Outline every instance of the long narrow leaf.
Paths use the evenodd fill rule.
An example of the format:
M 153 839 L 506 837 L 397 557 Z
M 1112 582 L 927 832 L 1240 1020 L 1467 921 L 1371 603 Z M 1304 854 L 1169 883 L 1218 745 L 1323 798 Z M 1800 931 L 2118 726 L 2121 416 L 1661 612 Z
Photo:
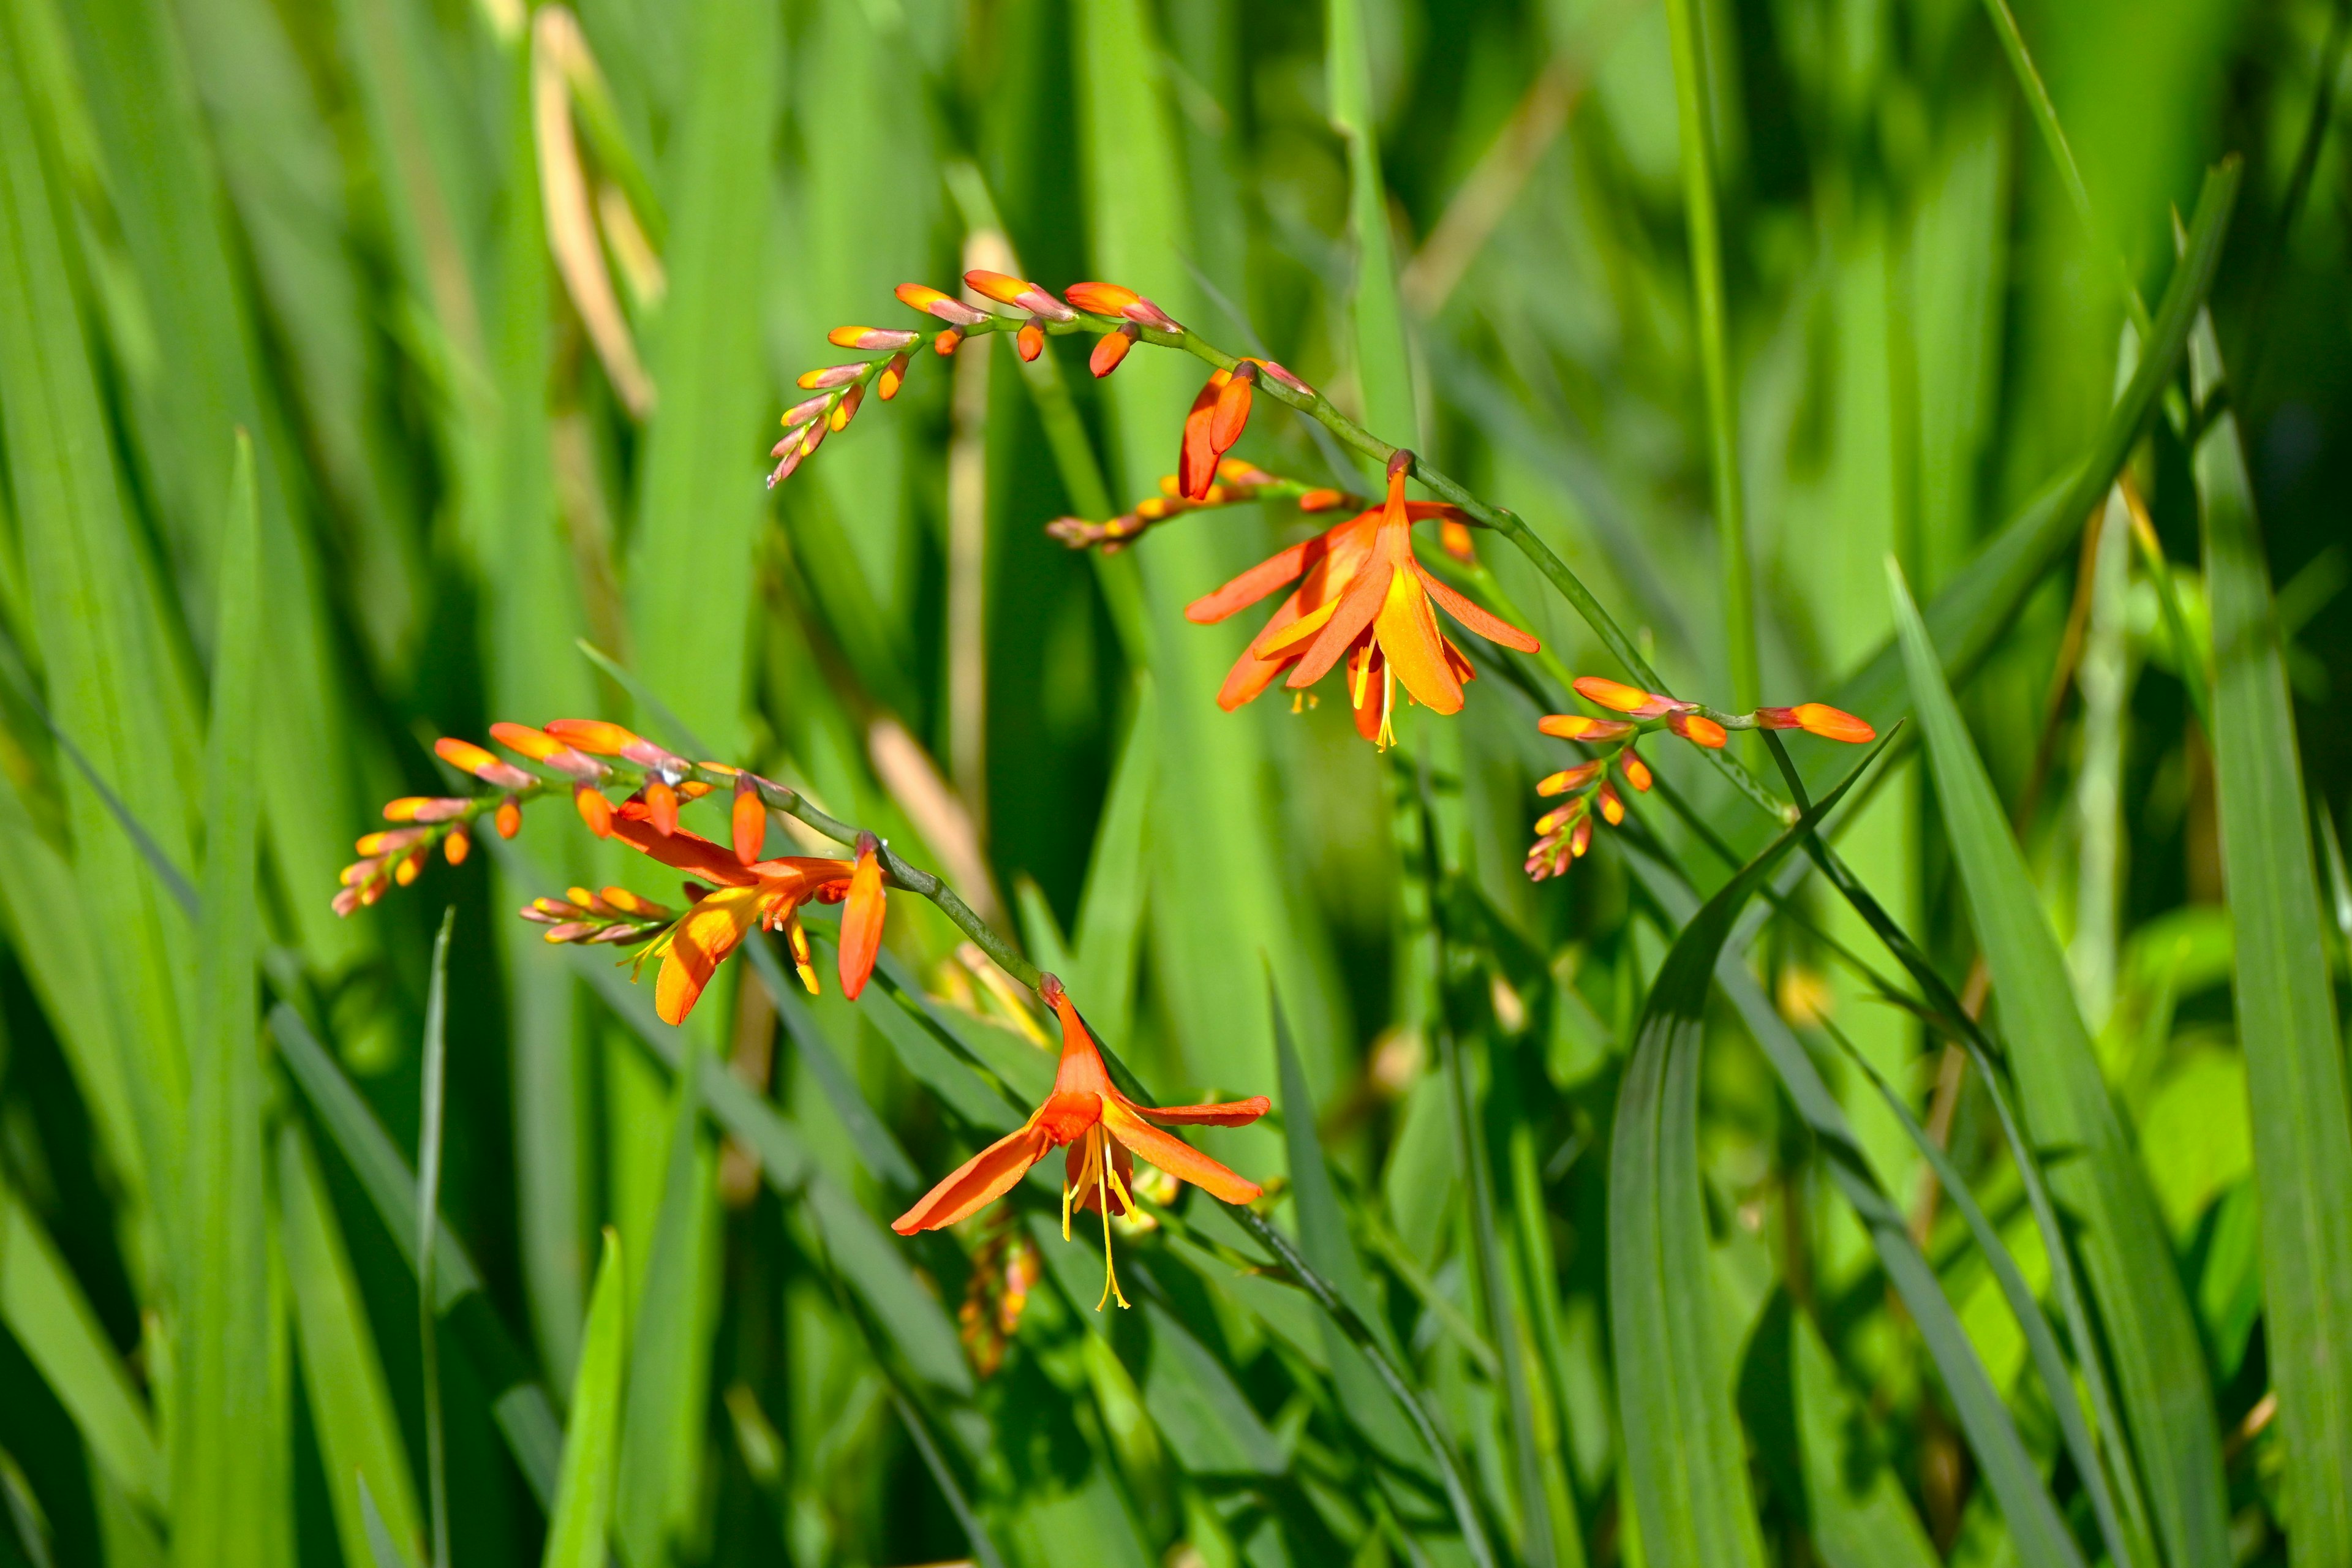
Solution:
M 574 1377 L 572 1415 L 563 1436 L 562 1462 L 542 1560 L 543 1568 L 605 1568 L 607 1527 L 613 1511 L 629 1338 L 625 1320 L 625 1283 L 617 1233 L 606 1227 L 602 1258 L 582 1341 L 582 1357 Z
M 2252 1108 L 2261 1205 L 2266 1342 L 2283 1430 L 2292 1558 L 2299 1565 L 2352 1561 L 2352 1110 L 2347 1110 L 2345 1058 L 2329 970 L 2294 716 L 2261 532 L 2234 412 L 2223 410 L 2195 452 L 2215 665 L 2212 741 L 2223 871 L 2234 931 L 2233 996 Z M 2217 392 L 2221 370 L 2210 320 L 2201 318 L 2192 349 L 2201 400 Z
M 2089 1292 L 2110 1355 L 2134 1453 L 2168 1559 L 2187 1568 L 2228 1561 L 2220 1449 L 2203 1352 L 2164 1230 L 2105 1084 L 2057 943 L 1998 799 L 1947 689 L 1934 647 L 1897 574 L 1890 578 L 1898 633 L 1933 774 L 1977 934 L 1990 970 L 2028 1133 L 2041 1153 L 2067 1150 L 2050 1178 L 2058 1199 L 2074 1216 Z

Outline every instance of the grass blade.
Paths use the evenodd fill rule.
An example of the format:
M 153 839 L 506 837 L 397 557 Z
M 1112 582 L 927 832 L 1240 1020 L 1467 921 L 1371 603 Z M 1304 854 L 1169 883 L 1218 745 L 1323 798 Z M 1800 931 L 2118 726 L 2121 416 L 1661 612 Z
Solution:
M 1387 196 L 1382 180 L 1372 92 L 1370 50 L 1362 0 L 1328 0 L 1326 14 L 1327 84 L 1332 123 L 1346 143 L 1350 230 L 1356 242 L 1353 305 L 1356 366 L 1362 395 L 1364 425 L 1399 446 L 1419 447 L 1421 437 L 1403 316 L 1397 287 Z
M 2352 1187 L 2352 1113 L 2347 1112 L 2344 1049 L 2330 978 L 2295 729 L 2263 547 L 2235 414 L 2224 408 L 2195 452 L 2215 664 L 2212 742 L 2224 879 L 2235 930 L 2233 985 L 2239 1041 L 2245 1057 L 2261 1206 L 2266 1342 L 2283 1428 L 2291 1552 L 2296 1564 L 2352 1561 L 2352 1215 L 2341 1199 Z M 2192 346 L 2200 402 L 2219 387 L 2221 366 L 2210 320 L 2201 320 Z
M 1738 954 L 1727 953 L 1717 964 L 1717 978 L 1777 1071 L 1793 1107 L 1813 1131 L 1831 1178 L 1867 1230 L 1888 1279 L 1916 1325 L 1992 1496 L 1999 1504 L 2021 1562 L 2032 1568 L 2082 1568 L 2083 1561 L 2036 1464 L 1930 1262 L 1911 1236 L 1906 1218 L 1884 1189 L 1843 1109 L 1810 1055 Z M 1629 857 L 1642 880 L 1670 915 L 1688 919 L 1697 899 L 1661 864 L 1638 854 Z
M 148 1412 L 95 1311 L 40 1221 L 12 1191 L 0 1190 L 0 1319 L 71 1417 L 93 1459 L 127 1495 L 161 1515 L 167 1510 L 169 1474 Z
M 2092 1304 L 2111 1356 L 2130 1442 L 2168 1560 L 2185 1568 L 2228 1561 L 2219 1443 L 2203 1353 L 2168 1240 L 2108 1092 L 2074 997 L 2063 956 L 1998 799 L 1949 694 L 1927 633 L 1895 570 L 1889 569 L 1900 641 L 1942 811 L 2000 1011 L 2027 1133 L 2038 1152 L 2071 1151 L 2051 1176 L 2056 1198 L 2074 1215 Z
M 744 279 L 761 276 L 771 206 L 762 160 L 746 152 L 769 145 L 781 52 L 776 8 L 750 0 L 716 0 L 692 13 L 695 82 L 668 157 L 679 188 L 664 194 L 677 217 L 655 378 L 665 397 L 647 437 L 637 530 L 628 576 L 629 609 L 641 679 L 679 704 L 679 717 L 728 757 L 741 750 L 743 683 L 750 607 L 744 574 L 761 512 L 761 492 L 747 468 L 742 433 L 760 426 L 762 388 L 757 335 L 740 321 Z
M 1745 499 L 1739 467 L 1738 395 L 1730 377 L 1721 239 L 1713 163 L 1715 134 L 1711 120 L 1705 44 L 1696 0 L 1666 0 L 1665 9 L 1673 59 L 1683 193 L 1706 415 L 1709 466 L 1721 563 L 1727 661 L 1735 704 L 1745 710 L 1757 701 L 1758 668 L 1752 586 L 1745 523 Z
M 542 1560 L 543 1568 L 606 1568 L 606 1533 L 614 1508 L 628 1335 L 625 1321 L 625 1283 L 617 1233 L 608 1226 L 604 1233 L 604 1251 L 582 1340 L 581 1359 L 574 1376 L 572 1414 L 563 1436 L 562 1464 Z
M 448 1568 L 449 1546 L 446 1465 L 438 1356 L 437 1313 L 434 1284 L 446 1088 L 448 952 L 457 913 L 454 905 L 446 910 L 433 949 L 423 1046 L 420 1127 L 415 1208 L 418 1308 L 431 1518 L 429 1568 Z
M 360 1563 L 378 1554 L 371 1545 L 371 1519 L 400 1550 L 393 1561 L 408 1564 L 425 1539 L 409 1461 L 379 1353 L 343 1239 L 308 1140 L 298 1126 L 282 1126 L 277 1144 L 281 1233 L 304 1375 L 336 1527 L 346 1563 Z
M 256 1304 L 268 1300 L 262 1091 L 256 1033 L 259 916 L 257 891 L 259 806 L 246 771 L 254 751 L 262 651 L 258 524 L 251 443 L 239 438 L 218 579 L 221 599 L 204 787 L 207 840 L 201 884 L 203 942 L 195 1030 L 192 1036 L 183 1317 L 178 1336 L 182 1384 L 176 1395 L 174 1562 L 187 1566 L 247 1563 L 281 1504 L 269 1494 L 278 1412 L 271 1399 L 269 1323 Z
M 1886 743 L 1883 742 L 1844 780 L 1721 889 L 1685 925 L 1653 983 L 1621 1086 L 1612 1145 L 1609 1288 L 1625 1452 L 1645 1553 L 1653 1561 L 1761 1567 L 1763 1560 L 1721 1337 L 1697 1158 L 1698 1073 L 1707 1003 L 1723 950 L 1739 913 L 1802 837 L 1837 805 Z

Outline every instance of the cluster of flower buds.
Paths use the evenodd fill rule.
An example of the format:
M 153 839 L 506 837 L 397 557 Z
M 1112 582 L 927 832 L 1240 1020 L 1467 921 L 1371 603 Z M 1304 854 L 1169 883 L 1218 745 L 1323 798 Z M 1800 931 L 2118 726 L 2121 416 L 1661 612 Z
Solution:
M 1243 459 L 1227 458 L 1217 466 L 1216 478 L 1203 496 L 1195 500 L 1183 497 L 1177 475 L 1162 476 L 1160 493 L 1139 503 L 1130 510 L 1099 524 L 1072 515 L 1045 524 L 1046 534 L 1073 549 L 1100 546 L 1105 554 L 1115 553 L 1153 526 L 1196 510 L 1255 501 L 1292 500 L 1302 513 L 1318 513 L 1344 506 L 1363 507 L 1362 499 L 1328 487 L 1313 487 L 1269 473 Z
M 444 737 L 436 742 L 436 752 L 445 762 L 491 786 L 488 793 L 474 796 L 402 796 L 385 804 L 383 819 L 401 826 L 365 834 L 354 845 L 361 858 L 343 868 L 332 908 L 342 917 L 375 903 L 391 886 L 410 886 L 421 873 L 436 845 L 450 866 L 461 865 L 469 854 L 477 822 L 488 815 L 500 837 L 510 839 L 520 830 L 522 803 L 549 788 L 543 780 L 465 741 Z
M 677 920 L 680 912 L 645 898 L 626 889 L 608 886 L 599 892 L 577 887 L 568 889 L 565 899 L 538 898 L 518 911 L 523 920 L 548 926 L 542 939 L 551 943 L 626 945 L 653 939 Z M 695 886 L 690 894 L 703 891 Z
M 1623 716 L 1608 720 L 1573 714 L 1546 715 L 1538 721 L 1541 733 L 1607 750 L 1538 782 L 1538 795 L 1570 797 L 1538 818 L 1524 869 L 1535 881 L 1559 875 L 1590 850 L 1595 815 L 1612 826 L 1623 821 L 1626 805 L 1608 775 L 1612 767 L 1637 793 L 1649 790 L 1653 776 L 1634 747 L 1643 734 L 1663 729 L 1701 748 L 1720 749 L 1734 729 L 1801 730 L 1824 738 L 1857 744 L 1875 739 L 1870 723 L 1823 703 L 1811 702 L 1790 708 L 1760 708 L 1748 714 L 1727 714 L 1603 678 L 1576 678 L 1573 689 L 1588 701 Z
M 1001 1368 L 1010 1342 L 1017 1331 L 1030 1292 L 1043 1277 L 1042 1255 L 1016 1218 L 1008 1213 L 973 1252 L 971 1269 L 958 1313 L 960 1337 L 975 1374 L 985 1380 Z

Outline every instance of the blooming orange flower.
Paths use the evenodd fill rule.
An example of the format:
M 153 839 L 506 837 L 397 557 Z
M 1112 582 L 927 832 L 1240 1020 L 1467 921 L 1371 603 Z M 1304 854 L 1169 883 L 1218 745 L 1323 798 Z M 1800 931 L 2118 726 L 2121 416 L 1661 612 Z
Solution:
M 781 929 L 787 933 L 803 982 L 813 993 L 818 988 L 798 910 L 808 901 L 835 902 L 852 893 L 859 867 L 849 860 L 817 858 L 782 858 L 743 865 L 732 850 L 683 828 L 660 833 L 645 804 L 632 798 L 614 812 L 611 836 L 667 866 L 687 872 L 715 887 L 649 945 L 644 958 L 661 958 L 655 999 L 657 1015 L 672 1025 L 683 1023 L 716 970 L 754 928 Z M 864 987 L 879 938 L 879 878 L 874 889 L 872 940 L 856 954 L 847 940 L 842 943 L 840 974 L 845 991 L 853 997 Z
M 1468 660 L 1438 626 L 1431 600 L 1467 628 L 1494 642 L 1525 652 L 1538 651 L 1538 640 L 1487 614 L 1429 574 L 1412 554 L 1410 527 L 1418 517 L 1446 516 L 1452 509 L 1404 500 L 1403 489 L 1410 453 L 1391 461 L 1386 501 L 1271 557 L 1186 608 L 1195 624 L 1214 624 L 1294 580 L 1300 582 L 1232 668 L 1217 700 L 1229 711 L 1260 694 L 1286 668 L 1292 689 L 1309 688 L 1345 657 L 1349 697 L 1360 733 L 1384 748 L 1392 742 L 1395 687 L 1440 714 L 1453 714 L 1463 706 L 1462 683 L 1475 674 Z
M 1139 1107 L 1114 1087 L 1097 1045 L 1055 975 L 1041 975 L 1038 991 L 1060 1018 L 1064 1044 L 1055 1083 L 1046 1100 L 1020 1128 L 980 1152 L 893 1222 L 901 1236 L 952 1226 L 1007 1193 L 1055 1147 L 1068 1146 L 1063 1199 L 1064 1236 L 1068 1238 L 1071 1208 L 1097 1210 L 1103 1215 L 1107 1282 L 1097 1310 L 1113 1299 L 1129 1305 L 1118 1286 L 1111 1258 L 1109 1220 L 1129 1211 L 1135 1156 L 1231 1204 L 1250 1204 L 1263 1189 L 1145 1119 L 1177 1124 L 1245 1125 L 1265 1113 L 1271 1103 L 1264 1095 L 1233 1102 L 1167 1108 Z

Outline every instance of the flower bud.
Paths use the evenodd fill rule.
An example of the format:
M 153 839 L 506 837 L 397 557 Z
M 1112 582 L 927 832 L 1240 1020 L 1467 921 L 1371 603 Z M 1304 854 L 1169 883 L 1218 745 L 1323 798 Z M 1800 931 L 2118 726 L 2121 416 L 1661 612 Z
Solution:
M 1097 378 L 1107 376 L 1121 363 L 1139 335 L 1139 330 L 1130 322 L 1120 331 L 1102 336 L 1089 356 L 1089 368 Z
M 909 353 L 902 352 L 893 355 L 877 377 L 877 389 L 881 400 L 887 401 L 893 399 L 902 385 L 909 361 Z
M 954 327 L 969 326 L 989 320 L 986 313 L 935 289 L 918 283 L 901 283 L 895 290 L 896 297 L 905 303 Z
M 1016 345 L 1020 357 L 1024 363 L 1035 361 L 1044 349 L 1045 334 L 1037 321 L 1034 319 L 1020 328 L 1016 336 Z
M 903 350 L 919 341 L 920 333 L 910 331 L 845 325 L 835 328 L 828 334 L 828 342 L 837 347 L 866 352 Z
M 1034 283 L 985 269 L 974 269 L 965 272 L 964 282 L 976 292 L 1003 303 L 1017 306 L 1048 321 L 1061 322 L 1076 320 L 1076 312 Z

